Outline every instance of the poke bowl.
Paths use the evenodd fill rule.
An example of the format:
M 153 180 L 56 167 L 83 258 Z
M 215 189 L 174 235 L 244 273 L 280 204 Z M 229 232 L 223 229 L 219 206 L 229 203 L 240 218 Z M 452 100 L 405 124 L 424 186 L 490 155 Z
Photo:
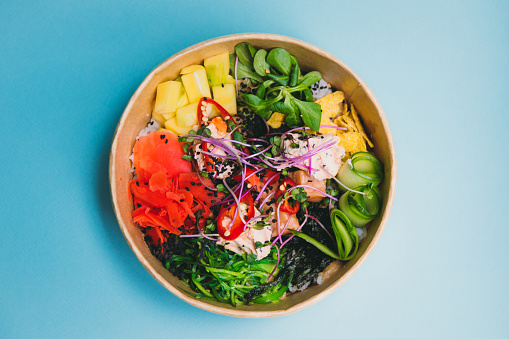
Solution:
M 229 316 L 256 318 L 280 316 L 292 313 L 314 304 L 334 291 L 349 279 L 372 252 L 388 221 L 394 198 L 396 183 L 396 164 L 395 151 L 389 126 L 383 111 L 376 98 L 366 84 L 346 65 L 336 57 L 306 42 L 280 35 L 255 33 L 246 33 L 221 37 L 202 42 L 183 50 L 169 58 L 154 69 L 144 80 L 135 92 L 122 115 L 116 129 L 110 155 L 110 183 L 113 206 L 121 230 L 127 242 L 143 266 L 156 280 L 177 297 L 196 307 L 212 312 Z M 285 98 L 284 103 L 289 105 L 271 106 L 267 109 L 255 112 L 260 116 L 265 114 L 263 122 L 255 124 L 267 129 L 267 134 L 258 138 L 254 137 L 244 139 L 241 135 L 241 141 L 230 140 L 228 146 L 222 146 L 214 143 L 210 136 L 210 130 L 205 129 L 208 134 L 202 137 L 205 125 L 198 129 L 202 124 L 202 119 L 217 132 L 206 116 L 212 110 L 206 105 L 217 104 L 217 109 L 213 107 L 221 121 L 225 126 L 236 120 L 235 116 L 239 107 L 237 102 L 232 111 L 223 107 L 219 103 L 219 94 L 217 94 L 217 102 L 212 99 L 212 95 L 200 93 L 193 100 L 190 88 L 186 97 L 185 107 L 192 107 L 198 116 L 193 123 L 196 128 L 188 134 L 189 128 L 178 128 L 187 124 L 176 124 L 179 118 L 174 112 L 158 111 L 157 106 L 162 107 L 159 97 L 163 91 L 167 93 L 174 92 L 171 86 L 191 88 L 192 85 L 186 85 L 185 75 L 192 75 L 199 87 L 199 72 L 202 72 L 204 61 L 223 54 L 230 57 L 229 63 L 231 66 L 227 72 L 231 85 L 225 86 L 227 81 L 223 78 L 224 84 L 220 84 L 217 93 L 225 88 L 235 88 L 236 97 L 244 98 L 243 104 L 249 104 L 249 98 L 253 100 L 248 108 L 257 109 L 256 103 L 265 102 L 255 98 L 255 94 L 259 96 L 261 84 L 267 84 L 268 91 L 284 93 L 283 87 L 288 88 L 292 79 L 290 72 L 297 74 L 297 62 L 299 74 L 293 77 L 304 84 L 307 74 L 319 74 L 321 82 L 309 84 L 309 94 L 313 88 L 313 95 L 325 87 L 327 99 L 334 98 L 338 103 L 340 111 L 334 118 L 338 119 L 349 113 L 351 117 L 337 120 L 334 126 L 327 125 L 328 121 L 335 121 L 331 116 L 324 126 L 324 118 L 326 110 L 324 101 L 304 98 L 306 91 L 302 91 L 302 101 L 297 101 L 297 97 Z M 232 297 L 224 299 L 224 294 L 216 295 L 222 288 L 228 290 L 234 288 L 217 284 L 204 287 L 198 281 L 205 282 L 199 274 L 195 274 L 196 264 L 192 270 L 193 278 L 183 278 L 184 273 L 176 273 L 175 267 L 171 270 L 173 259 L 169 245 L 170 239 L 180 239 L 185 236 L 192 237 L 187 239 L 210 239 L 215 236 L 211 241 L 222 245 L 220 252 L 236 260 L 240 260 L 239 265 L 247 267 L 265 257 L 259 253 L 263 249 L 269 249 L 270 255 L 266 258 L 273 258 L 271 269 L 263 273 L 262 283 L 268 284 L 272 281 L 278 281 L 277 274 L 283 275 L 285 258 L 282 254 L 290 251 L 284 240 L 292 238 L 301 239 L 301 243 L 319 250 L 321 254 L 329 253 L 325 268 L 302 288 L 291 290 L 291 281 L 295 276 L 283 278 L 290 286 L 278 287 L 278 296 L 261 303 L 245 301 L 243 289 L 250 291 L 255 287 L 247 281 L 246 286 L 238 287 L 239 294 L 235 295 L 230 291 Z M 379 179 L 375 184 L 369 183 L 363 186 L 341 188 L 340 173 L 339 167 L 331 174 L 324 169 L 327 179 L 327 191 L 324 190 L 317 203 L 323 209 L 328 207 L 328 212 L 332 211 L 330 219 L 334 225 L 333 215 L 335 215 L 340 226 L 334 226 L 328 234 L 334 245 L 322 246 L 305 234 L 303 225 L 316 219 L 312 215 L 308 221 L 307 207 L 312 208 L 305 198 L 310 198 L 310 186 L 298 185 L 290 179 L 291 186 L 286 186 L 282 178 L 296 170 L 302 172 L 306 179 L 313 179 L 317 169 L 312 169 L 315 163 L 312 157 L 318 154 L 318 148 L 308 157 L 300 155 L 303 160 L 299 163 L 295 160 L 280 160 L 289 154 L 282 147 L 292 133 L 299 133 L 298 138 L 306 139 L 308 148 L 311 153 L 310 140 L 314 140 L 320 135 L 326 134 L 322 128 L 326 128 L 332 136 L 326 135 L 334 140 L 348 140 L 347 136 L 357 136 L 364 141 L 369 152 L 348 152 L 347 146 L 330 149 L 327 157 L 338 158 L 338 166 L 348 163 L 351 169 L 355 154 L 366 154 L 376 160 Z M 224 181 L 224 185 L 217 184 L 219 169 L 223 168 L 215 162 L 215 167 L 209 168 L 209 158 L 205 158 L 206 164 L 196 164 L 197 159 L 185 153 L 192 148 L 195 156 L 198 152 L 196 147 L 202 147 L 200 151 L 209 150 L 209 157 L 216 156 L 213 149 L 224 147 L 223 162 L 229 155 L 233 162 L 238 160 L 237 175 L 237 188 L 245 183 L 244 190 L 251 191 L 255 187 L 245 179 L 249 178 L 248 166 L 242 167 L 242 164 L 248 164 L 254 158 L 268 164 L 279 164 L 271 169 L 266 166 L 254 169 L 260 179 L 259 184 L 264 192 L 274 177 L 281 178 L 275 185 L 275 190 L 290 188 L 279 195 L 277 210 L 278 214 L 280 206 L 288 201 L 293 202 L 285 208 L 294 208 L 307 211 L 304 223 L 297 223 L 298 228 L 282 230 L 282 224 L 278 220 L 276 229 L 263 245 L 258 241 L 251 252 L 243 252 L 242 248 L 227 248 L 231 228 L 238 217 L 237 206 L 243 214 L 241 204 L 246 195 L 256 202 L 260 197 L 257 192 L 246 193 L 242 196 L 235 197 L 232 181 Z M 172 216 L 177 210 L 155 208 L 158 212 L 157 219 L 166 218 L 157 228 L 153 210 L 155 205 L 145 204 L 143 198 L 158 190 L 162 190 L 162 186 L 168 187 L 182 185 L 183 179 L 169 182 L 171 176 L 167 173 L 162 185 L 159 176 L 154 175 L 147 177 L 143 183 L 142 178 L 148 171 L 140 169 L 142 162 L 133 160 L 133 156 L 143 153 L 139 141 L 149 137 L 151 132 L 155 143 L 168 144 L 168 138 L 172 137 L 175 144 L 182 144 L 185 152 L 175 160 L 167 161 L 167 172 L 186 171 L 180 169 L 186 166 L 181 159 L 193 162 L 192 168 L 197 167 L 195 173 L 199 180 L 189 185 L 214 185 L 214 191 L 205 192 L 202 200 L 207 199 L 206 194 L 212 197 L 217 197 L 219 192 L 226 202 L 230 193 L 229 208 L 222 205 L 216 208 L 215 215 L 213 205 L 217 204 L 215 200 L 208 200 L 208 205 L 196 197 L 198 193 L 192 191 L 196 200 L 191 195 L 188 212 L 193 218 L 185 220 L 191 222 L 171 230 L 173 220 Z M 376 211 L 369 220 L 358 225 L 354 221 L 355 217 L 340 211 L 340 198 L 349 193 L 362 197 L 370 196 L 367 191 L 375 193 L 377 203 Z M 256 51 L 263 50 L 262 64 L 267 74 L 272 73 L 268 82 L 250 81 L 245 75 L 250 70 L 241 70 L 245 63 L 251 62 L 253 68 L 253 59 L 246 61 L 239 46 L 241 46 L 249 59 L 249 54 L 259 61 Z M 288 129 L 278 134 L 279 129 L 285 127 L 285 118 L 292 114 L 290 108 L 307 107 L 314 108 L 317 102 L 321 104 L 321 116 L 318 114 L 318 121 L 308 122 L 314 115 L 299 114 L 301 127 Z M 276 50 L 282 53 L 282 59 L 287 55 L 293 57 L 285 77 L 284 64 L 267 56 Z M 266 143 L 277 151 L 271 155 L 257 150 L 254 144 L 248 145 L 246 140 L 255 140 Z M 250 228 L 250 221 L 258 218 L 258 221 L 269 219 L 262 216 L 263 207 L 257 206 L 260 210 L 255 217 L 251 216 L 243 220 L 243 232 Z M 298 194 L 293 195 L 291 185 L 301 186 L 299 193 L 305 192 L 304 198 L 298 202 Z M 233 124 L 228 129 L 228 136 L 239 128 Z M 225 223 L 217 220 L 224 214 L 230 216 Z M 210 214 L 210 221 L 199 218 L 203 213 Z M 278 113 L 282 118 L 275 125 L 271 124 Z M 182 191 L 181 202 L 187 199 L 188 193 Z M 217 69 L 207 67 L 206 70 L 218 75 Z M 295 146 L 297 142 L 289 142 L 288 151 Z M 355 196 L 350 196 L 347 200 L 355 204 Z M 349 130 L 349 122 L 354 126 L 350 134 L 346 134 Z M 291 163 L 298 167 L 287 168 L 286 163 Z M 279 146 L 273 147 L 274 139 L 275 135 Z M 174 192 L 166 193 L 165 199 L 174 195 Z M 212 231 L 207 235 L 206 227 L 210 226 Z M 265 158 L 256 158 L 255 154 L 262 154 Z M 298 212 L 284 211 L 290 214 L 294 213 L 297 219 Z M 186 233 L 186 226 L 195 231 Z M 212 81 L 209 73 L 203 73 L 207 74 L 208 82 Z M 237 146 L 234 151 L 229 147 L 233 144 Z M 150 185 L 151 192 L 142 185 Z M 270 229 L 266 224 L 259 229 Z M 252 86 L 249 97 L 244 89 L 250 90 Z M 215 266 L 207 262 L 206 268 Z M 329 185 L 333 185 L 336 189 L 329 190 Z M 297 104 L 292 106 L 291 100 L 295 100 Z M 317 123 L 320 129 L 311 127 Z M 157 128 L 150 129 L 154 122 Z M 228 174 L 233 176 L 234 168 Z M 245 149 L 246 145 L 255 149 Z M 285 227 L 291 222 L 289 217 Z M 322 159 L 324 168 L 326 159 Z M 286 265 L 292 262 L 286 259 Z M 337 142 L 330 142 L 336 147 Z M 183 187 L 189 192 L 190 187 Z M 275 112 L 277 108 L 283 113 Z M 293 122 L 286 120 L 287 125 Z M 170 86 L 163 88 L 162 84 Z M 190 269 L 184 270 L 190 274 Z M 231 115 L 224 111 L 231 111 Z M 262 71 L 264 79 L 266 74 Z M 267 172 L 275 174 L 270 176 Z M 263 299 L 259 297 L 254 301 Z M 195 138 L 201 138 L 198 142 Z M 230 149 L 233 153 L 228 153 Z

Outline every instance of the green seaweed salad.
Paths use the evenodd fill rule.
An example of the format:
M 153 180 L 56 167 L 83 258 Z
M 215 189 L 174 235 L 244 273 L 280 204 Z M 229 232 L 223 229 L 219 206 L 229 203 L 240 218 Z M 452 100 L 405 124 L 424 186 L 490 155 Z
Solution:
M 191 162 L 202 183 L 207 187 L 206 181 L 213 184 L 205 194 L 221 199 L 193 214 L 193 223 L 186 222 L 179 235 L 162 228 L 157 234 L 150 225 L 142 228 L 146 242 L 154 256 L 174 275 L 190 288 L 183 291 L 201 299 L 212 300 L 233 305 L 276 303 L 288 293 L 294 293 L 316 283 L 321 272 L 335 260 L 346 261 L 355 257 L 366 226 L 379 212 L 382 203 L 381 194 L 377 186 L 383 181 L 383 165 L 371 152 L 357 152 L 344 158 L 337 154 L 336 164 L 330 164 L 335 158 L 329 154 L 345 151 L 337 146 L 341 136 L 320 134 L 322 110 L 320 104 L 313 100 L 313 90 L 324 84 L 320 72 L 314 71 L 303 74 L 296 58 L 283 48 L 257 49 L 246 42 L 235 46 L 235 52 L 229 56 L 230 76 L 236 79 L 237 115 L 230 115 L 210 98 L 202 98 L 198 104 L 199 128 L 178 136 L 185 153 L 181 158 Z M 219 121 L 207 124 L 207 107 L 211 102 L 221 113 Z M 274 113 L 280 114 L 281 122 L 277 127 L 267 123 Z M 326 175 L 326 180 L 313 177 L 319 167 Z M 243 249 L 248 242 L 252 241 L 252 250 Z M 227 247 L 236 241 L 238 247 Z M 218 135 L 220 128 L 224 128 L 224 134 Z M 334 126 L 324 126 L 328 128 L 342 128 Z

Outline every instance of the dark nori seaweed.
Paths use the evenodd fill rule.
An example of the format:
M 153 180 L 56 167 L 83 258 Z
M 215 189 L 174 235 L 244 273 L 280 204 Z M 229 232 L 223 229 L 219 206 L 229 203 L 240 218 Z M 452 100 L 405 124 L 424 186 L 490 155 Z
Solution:
M 311 281 L 331 263 L 335 260 L 325 254 L 312 245 L 300 238 L 294 237 L 288 244 L 287 264 L 284 269 L 293 269 L 293 277 L 291 284 L 296 287 L 300 288 L 309 281 Z M 301 231 L 309 235 L 318 241 L 330 248 L 335 248 L 336 244 L 315 220 L 308 218 L 306 224 Z M 332 236 L 333 232 L 328 208 L 321 208 L 318 203 L 313 203 L 308 206 L 308 213 L 317 218 L 324 226 Z M 299 210 L 298 217 L 300 222 L 304 221 L 304 213 Z

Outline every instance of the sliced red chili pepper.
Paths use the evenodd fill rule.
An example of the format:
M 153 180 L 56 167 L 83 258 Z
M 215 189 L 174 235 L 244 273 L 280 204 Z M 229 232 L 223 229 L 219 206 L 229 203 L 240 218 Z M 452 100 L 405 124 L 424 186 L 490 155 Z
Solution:
M 237 209 L 237 205 L 233 204 L 227 209 L 222 209 L 219 213 L 217 220 L 218 231 L 221 237 L 227 240 L 234 240 L 241 235 L 244 230 L 244 222 L 242 221 L 240 213 L 237 213 L 235 220 L 231 223 L 231 221 L 234 217 Z M 247 205 L 247 213 L 243 216 L 245 223 L 255 216 L 254 215 L 255 210 L 251 194 L 248 193 L 240 202 L 241 204 L 243 203 Z
M 198 119 L 201 126 L 203 115 L 202 108 L 202 104 L 204 101 L 209 104 L 213 104 L 219 111 L 224 120 L 232 119 L 234 122 L 233 118 L 229 112 L 213 99 L 206 97 L 202 97 L 198 103 L 197 114 Z
M 281 205 L 280 210 L 280 211 L 285 212 L 291 214 L 295 214 L 299 211 L 300 207 L 300 202 L 299 202 L 292 198 L 291 194 L 290 196 L 285 199 Z M 280 196 L 284 194 L 291 187 L 297 186 L 296 185 L 296 184 L 292 179 L 288 178 L 286 178 L 280 185 L 278 188 L 276 195 L 276 199 L 279 199 Z
M 280 211 L 285 212 L 291 214 L 295 214 L 299 211 L 300 207 L 300 202 L 297 201 L 291 197 L 289 197 L 285 199 L 280 208 Z
M 207 173 L 208 172 L 213 172 L 215 171 L 215 167 L 213 162 L 209 155 L 204 153 L 204 159 Z M 202 142 L 202 150 L 206 152 L 208 152 L 208 143 L 206 142 Z
M 297 186 L 296 185 L 296 184 L 293 180 L 289 178 L 285 178 L 281 184 L 280 184 L 276 193 L 276 198 L 278 198 L 283 194 L 291 187 Z

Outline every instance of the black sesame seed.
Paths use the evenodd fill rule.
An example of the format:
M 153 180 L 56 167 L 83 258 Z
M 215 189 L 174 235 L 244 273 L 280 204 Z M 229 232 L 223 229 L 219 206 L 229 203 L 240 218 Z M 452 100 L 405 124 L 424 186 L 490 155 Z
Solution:
M 139 203 L 137 203 L 137 207 L 140 208 L 142 205 Z
M 161 141 L 162 140 L 165 139 L 165 135 L 163 134 L 161 135 L 160 136 Z
M 149 185 L 149 183 L 145 182 L 144 185 Z
M 213 194 L 211 193 L 207 193 L 207 196 L 213 196 Z
M 139 186 L 139 182 L 137 180 L 136 185 Z
M 185 187 L 185 190 L 190 191 L 189 187 Z
M 202 186 L 202 183 L 198 183 L 195 185 L 199 186 Z
M 184 199 L 180 199 L 180 202 L 184 202 L 185 200 Z
M 211 200 L 211 203 L 215 203 L 217 201 L 215 200 Z M 203 203 L 208 204 L 206 202 Z

